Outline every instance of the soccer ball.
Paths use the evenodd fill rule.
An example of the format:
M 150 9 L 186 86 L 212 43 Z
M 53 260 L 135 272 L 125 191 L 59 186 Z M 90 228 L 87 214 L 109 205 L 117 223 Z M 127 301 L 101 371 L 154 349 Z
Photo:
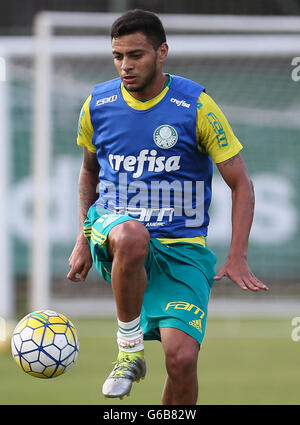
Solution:
M 30 375 L 41 378 L 51 378 L 56 377 L 67 371 L 76 360 L 79 348 L 79 342 L 77 332 L 72 322 L 63 315 L 50 310 L 39 310 L 28 314 L 19 322 L 14 330 L 11 340 L 11 346 L 12 354 L 16 362 L 23 371 Z

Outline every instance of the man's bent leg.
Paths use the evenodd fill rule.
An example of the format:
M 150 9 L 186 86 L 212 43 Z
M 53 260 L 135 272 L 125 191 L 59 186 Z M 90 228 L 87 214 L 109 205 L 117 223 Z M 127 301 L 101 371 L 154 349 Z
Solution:
M 161 340 L 165 355 L 167 374 L 168 374 L 162 396 L 162 401 L 164 405 L 192 405 L 197 403 L 198 391 L 197 365 L 199 350 L 200 347 L 198 342 L 188 334 L 176 328 L 160 328 Z
M 145 227 L 137 221 L 127 221 L 117 225 L 110 231 L 108 239 L 108 246 L 109 254 L 112 260 L 111 282 L 116 303 L 119 328 L 117 333 L 118 337 L 119 354 L 117 361 L 113 370 L 105 382 L 102 390 L 104 395 L 108 397 L 122 397 L 129 394 L 133 382 L 138 381 L 145 376 L 146 370 L 143 351 L 143 335 L 140 325 L 140 316 L 143 299 L 147 283 L 147 278 L 144 266 L 145 260 L 148 252 L 149 234 Z
M 111 229 L 108 238 L 108 248 L 112 261 L 111 281 L 117 308 L 117 314 L 119 319 L 124 322 L 128 322 L 134 320 L 140 315 L 143 298 L 147 282 L 147 278 L 144 265 L 148 250 L 148 245 L 150 237 L 146 228 L 140 223 L 136 221 L 127 221 L 117 225 Z

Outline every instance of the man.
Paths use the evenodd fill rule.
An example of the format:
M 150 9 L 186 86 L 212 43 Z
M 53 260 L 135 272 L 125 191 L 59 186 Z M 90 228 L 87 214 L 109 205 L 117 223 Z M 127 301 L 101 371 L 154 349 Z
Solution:
M 69 260 L 70 270 L 68 278 L 76 282 L 85 280 L 93 261 L 102 278 L 111 283 L 116 303 L 118 326 L 117 338 L 119 353 L 115 367 L 103 385 L 102 392 L 107 397 L 122 397 L 130 392 L 133 383 L 146 375 L 143 340 L 160 340 L 165 354 L 167 375 L 162 397 L 163 404 L 196 404 L 198 395 L 197 364 L 199 349 L 205 333 L 208 300 L 213 282 L 227 276 L 244 290 L 267 290 L 266 286 L 254 276 L 247 264 L 247 244 L 253 216 L 254 202 L 253 187 L 240 153 L 242 147 L 219 108 L 199 84 L 181 77 L 164 74 L 163 67 L 168 51 L 164 29 L 156 14 L 140 10 L 127 12 L 115 21 L 111 28 L 112 51 L 119 78 L 97 85 L 83 106 L 79 120 L 78 142 L 84 149 L 84 157 L 79 180 L 79 232 L 74 249 Z M 212 160 L 216 163 L 221 175 L 232 191 L 232 239 L 227 261 L 216 275 L 214 269 L 216 258 L 214 253 L 205 246 L 209 218 L 208 213 L 211 197 Z M 95 195 L 99 182 L 99 196 Z

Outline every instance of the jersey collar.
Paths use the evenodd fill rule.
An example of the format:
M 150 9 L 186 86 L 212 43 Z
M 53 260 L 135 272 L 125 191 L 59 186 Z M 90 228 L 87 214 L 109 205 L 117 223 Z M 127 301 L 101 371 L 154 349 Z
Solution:
M 146 110 L 151 108 L 161 101 L 164 97 L 168 91 L 172 81 L 172 76 L 168 74 L 167 75 L 167 79 L 165 85 L 163 89 L 158 95 L 151 99 L 146 101 L 141 101 L 133 97 L 128 90 L 127 91 L 122 81 L 121 85 L 121 89 L 122 95 L 126 103 L 132 108 L 138 110 Z

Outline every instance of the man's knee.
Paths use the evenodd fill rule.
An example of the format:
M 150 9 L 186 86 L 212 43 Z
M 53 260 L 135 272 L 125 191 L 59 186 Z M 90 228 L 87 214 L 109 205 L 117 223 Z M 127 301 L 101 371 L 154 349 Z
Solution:
M 168 373 L 170 377 L 183 376 L 193 373 L 197 370 L 197 364 L 200 345 L 194 338 L 184 332 L 174 328 L 161 328 L 161 333 L 162 341 L 165 353 L 166 367 Z
M 116 226 L 110 231 L 108 239 L 109 245 L 109 251 L 111 256 L 113 257 L 117 255 L 120 258 L 124 257 L 128 262 L 133 261 L 137 261 L 140 259 L 145 259 L 147 255 L 148 251 L 148 246 L 150 238 L 149 232 L 142 224 L 137 221 L 130 220 L 122 223 Z
M 177 351 L 171 351 L 166 354 L 166 368 L 169 376 L 173 377 L 174 376 L 183 376 L 188 375 L 195 372 L 197 368 L 198 352 L 195 350 L 191 350 L 187 347 L 183 347 Z

